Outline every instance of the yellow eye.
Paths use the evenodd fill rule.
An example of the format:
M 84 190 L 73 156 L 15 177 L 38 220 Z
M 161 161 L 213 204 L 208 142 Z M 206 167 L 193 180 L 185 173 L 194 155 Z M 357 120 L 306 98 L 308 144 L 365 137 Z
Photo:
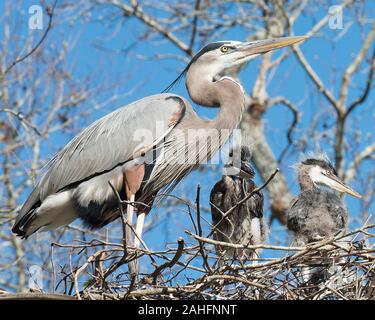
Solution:
M 225 53 L 228 52 L 229 48 L 227 46 L 223 46 L 220 48 L 221 52 Z

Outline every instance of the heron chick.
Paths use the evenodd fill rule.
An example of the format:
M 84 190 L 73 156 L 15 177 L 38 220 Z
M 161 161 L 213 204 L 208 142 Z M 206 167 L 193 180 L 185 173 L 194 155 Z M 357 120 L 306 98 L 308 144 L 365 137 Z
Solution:
M 240 205 L 237 204 L 242 200 L 257 187 L 253 181 L 255 173 L 249 162 L 250 158 L 250 154 L 247 149 L 241 148 L 241 160 L 238 168 L 233 160 L 233 151 L 231 151 L 228 163 L 224 167 L 225 170 L 221 180 L 216 183 L 211 192 L 210 197 L 212 219 L 213 235 L 214 240 L 235 244 L 248 245 L 258 245 L 264 243 L 266 239 L 268 231 L 267 225 L 263 222 L 263 207 L 264 199 L 261 191 L 254 193 L 247 201 Z M 216 245 L 216 251 L 219 257 L 230 259 L 242 259 L 255 258 L 259 252 L 254 250 L 246 249 L 237 249 L 219 245 Z M 227 211 L 230 214 L 226 215 Z
M 288 213 L 287 222 L 287 226 L 294 234 L 295 240 L 297 244 L 302 245 L 327 237 L 332 236 L 340 232 L 344 232 L 346 228 L 348 219 L 348 213 L 345 205 L 342 200 L 333 190 L 348 194 L 361 199 L 361 195 L 345 184 L 338 176 L 334 168 L 326 156 L 322 155 L 318 155 L 315 157 L 311 157 L 304 160 L 297 166 L 298 170 L 298 179 L 301 191 L 299 195 L 293 200 Z
M 346 230 L 348 221 L 348 212 L 346 207 L 342 200 L 335 191 L 342 193 L 346 193 L 358 198 L 362 196 L 344 183 L 338 176 L 334 168 L 326 156 L 322 155 L 306 158 L 297 165 L 298 175 L 298 179 L 301 191 L 299 195 L 293 200 L 289 209 L 287 219 L 287 226 L 289 230 L 293 232 L 295 243 L 300 246 L 329 237 L 339 234 L 344 234 Z M 320 256 L 316 258 L 311 258 L 311 263 L 315 267 L 306 267 L 302 268 L 302 275 L 304 282 L 318 285 L 330 279 L 330 275 L 337 274 L 340 281 L 346 277 L 342 272 L 340 266 L 334 266 L 328 257 Z

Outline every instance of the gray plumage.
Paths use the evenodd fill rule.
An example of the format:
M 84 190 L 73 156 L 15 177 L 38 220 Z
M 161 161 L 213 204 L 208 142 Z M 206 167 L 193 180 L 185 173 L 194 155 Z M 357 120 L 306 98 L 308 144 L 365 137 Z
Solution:
M 341 198 L 337 195 L 335 191 L 344 192 L 360 198 L 361 196 L 339 179 L 334 168 L 326 156 L 322 155 L 315 155 L 317 156 L 307 158 L 297 165 L 298 175 L 298 179 L 301 191 L 299 195 L 293 200 L 288 211 L 287 222 L 288 229 L 293 232 L 295 244 L 300 246 L 340 234 L 344 234 L 346 230 L 348 222 L 348 211 Z M 319 265 L 314 268 L 304 268 L 302 270 L 305 282 L 310 281 L 315 284 L 327 279 L 329 275 L 334 272 L 339 272 L 340 268 L 330 267 L 331 262 L 323 257 L 317 257 L 315 264 Z
M 135 151 L 139 149 L 140 143 L 134 135 L 136 128 L 146 128 L 156 136 L 157 129 L 165 132 L 174 113 L 181 112 L 181 106 L 175 99 L 185 100 L 181 97 L 170 94 L 160 94 L 145 98 L 113 112 L 95 122 L 78 135 L 50 160 L 45 169 L 44 174 L 23 206 L 12 230 L 22 236 L 28 236 L 42 227 L 46 230 L 54 229 L 60 225 L 68 224 L 79 216 L 91 227 L 101 227 L 118 217 L 117 208 L 118 204 L 112 190 L 109 186 L 108 181 L 123 195 L 123 170 L 131 161 L 131 157 Z M 141 114 L 148 114 L 147 119 L 142 119 Z M 186 103 L 190 112 L 194 112 L 190 105 Z
M 306 37 L 291 37 L 244 43 L 233 41 L 227 41 L 208 45 L 194 57 L 179 78 L 186 74 L 186 85 L 190 96 L 194 102 L 206 107 L 221 107 L 216 119 L 208 120 L 200 118 L 186 99 L 175 94 L 160 94 L 144 98 L 119 109 L 100 119 L 84 130 L 65 146 L 48 164 L 42 177 L 21 209 L 12 230 L 17 235 L 27 237 L 39 230 L 50 230 L 67 224 L 80 217 L 89 227 L 96 228 L 104 226 L 119 216 L 116 198 L 109 185 L 109 181 L 124 200 L 141 202 L 145 205 L 128 205 L 126 209 L 130 222 L 134 207 L 138 212 L 135 247 L 139 245 L 145 215 L 151 208 L 156 195 L 161 190 L 167 191 L 174 187 L 180 180 L 201 163 L 206 163 L 227 140 L 240 121 L 244 105 L 244 94 L 241 84 L 236 81 L 238 71 L 242 65 L 260 54 L 302 41 Z
M 223 175 L 222 179 L 216 183 L 211 192 L 210 196 L 212 220 L 212 226 L 217 226 L 213 233 L 214 240 L 236 244 L 249 245 L 258 245 L 265 242 L 267 235 L 267 227 L 263 219 L 263 206 L 264 202 L 262 192 L 257 192 L 244 203 L 240 205 L 227 217 L 222 219 L 224 214 L 243 199 L 257 187 L 252 180 L 254 176 L 254 171 L 248 163 L 248 159 L 242 157 L 241 162 L 241 170 L 249 175 L 246 179 L 240 175 Z M 253 258 L 256 251 L 247 249 L 237 249 L 216 245 L 216 251 L 219 257 L 245 259 Z M 232 166 L 231 161 L 225 168 Z
M 335 190 L 348 193 L 358 197 L 360 197 L 356 192 L 346 185 L 338 178 L 337 173 L 328 159 L 323 155 L 316 155 L 315 157 L 311 157 L 304 160 L 298 165 L 298 179 L 301 191 L 299 195 L 293 200 L 288 211 L 287 224 L 288 229 L 293 232 L 296 242 L 302 245 L 345 231 L 348 220 L 348 212 L 342 200 L 335 192 Z
M 288 229 L 294 232 L 296 243 L 302 245 L 335 235 L 339 232 L 344 232 L 347 226 L 348 218 L 348 213 L 346 208 L 341 199 L 336 194 L 331 191 L 323 190 L 316 188 L 315 189 L 302 191 L 299 195 L 293 202 L 288 213 L 287 225 Z

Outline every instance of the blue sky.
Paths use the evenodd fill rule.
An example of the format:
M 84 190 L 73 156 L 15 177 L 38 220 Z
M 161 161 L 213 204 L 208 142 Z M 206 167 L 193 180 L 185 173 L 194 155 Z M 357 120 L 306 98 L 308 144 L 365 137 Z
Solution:
M 117 32 L 110 26 L 111 22 L 99 18 L 105 15 L 107 8 L 100 8 L 92 14 L 100 21 L 85 23 L 81 20 L 72 24 L 56 19 L 58 23 L 48 36 L 48 45 L 61 38 L 66 41 L 71 41 L 80 33 L 77 46 L 68 54 L 66 63 L 76 65 L 72 76 L 78 80 L 93 74 L 95 84 L 99 86 L 110 83 L 121 83 L 117 93 L 131 92 L 105 108 L 93 111 L 90 118 L 81 119 L 80 127 L 86 125 L 118 107 L 149 95 L 159 93 L 172 81 L 176 78 L 185 65 L 183 61 L 175 59 L 155 60 L 155 54 L 181 54 L 176 49 L 164 40 L 156 44 L 150 41 L 140 41 L 135 37 L 146 29 L 142 24 L 133 19 L 126 20 Z M 300 47 L 315 71 L 326 85 L 337 95 L 342 72 L 353 59 L 363 42 L 363 31 L 369 30 L 369 25 L 364 25 L 361 30 L 355 26 L 351 28 L 341 36 L 343 30 L 333 30 L 325 26 L 317 36 L 310 39 Z M 277 71 L 268 87 L 270 97 L 282 95 L 300 106 L 301 120 L 294 134 L 297 140 L 310 125 L 313 117 L 316 113 L 326 113 L 326 120 L 319 123 L 318 130 L 322 130 L 323 125 L 332 126 L 335 116 L 327 102 L 312 84 L 294 56 L 290 56 Z M 188 237 L 184 234 L 184 229 L 193 229 L 187 215 L 179 211 L 180 207 L 172 216 L 160 221 L 153 231 L 145 234 L 145 240 L 153 250 L 163 248 L 166 242 L 175 242 L 178 236 Z M 276 156 L 280 154 L 287 142 L 285 132 L 292 120 L 292 115 L 283 106 L 275 106 L 265 114 L 265 128 L 268 140 Z M 194 203 L 197 183 L 201 185 L 202 205 L 207 208 L 210 189 L 221 176 L 222 172 L 220 167 L 214 167 L 206 175 L 196 172 L 192 174 L 173 192 L 177 195 L 182 195 Z M 372 91 L 366 102 L 356 110 L 352 118 L 346 125 L 352 129 L 360 127 L 363 135 L 357 147 L 361 150 L 370 142 L 364 138 L 367 133 L 374 134 L 374 92 Z M 314 16 L 302 16 L 294 27 L 294 34 L 299 35 L 305 34 L 315 22 L 327 14 L 327 6 L 317 7 Z M 292 193 L 296 194 L 298 190 L 293 171 L 289 166 L 298 160 L 298 152 L 288 153 L 280 167 L 287 177 Z M 48 159 L 66 143 L 72 136 L 53 134 L 46 142 L 43 154 Z M 241 74 L 242 81 L 247 91 L 251 89 L 257 70 L 259 61 L 253 61 Z M 236 26 L 222 38 L 211 41 L 228 39 L 244 41 L 248 35 L 246 31 Z M 360 201 L 346 196 L 345 200 L 352 215 L 356 215 L 360 207 Z M 354 99 L 359 90 L 363 88 L 366 72 L 356 78 L 358 89 L 353 88 L 349 95 L 349 101 Z M 320 150 L 332 156 L 333 149 L 330 144 L 332 135 L 318 143 Z M 22 5 L 25 11 L 14 12 L 15 16 L 22 21 L 28 17 L 27 8 L 37 1 L 24 1 Z M 212 118 L 217 111 L 193 106 L 201 116 Z M 183 80 L 171 91 L 187 97 L 187 93 Z M 344 28 L 354 20 L 350 11 L 344 10 Z M 367 1 L 367 16 L 374 16 L 375 6 L 373 1 Z M 364 174 L 373 169 L 373 163 L 367 162 L 360 168 Z M 28 33 L 27 24 L 19 24 L 17 31 L 24 35 Z M 105 101 L 112 93 L 106 91 L 98 95 L 98 100 Z M 157 214 L 163 217 L 164 207 L 153 209 L 152 214 Z M 361 193 L 367 186 L 355 184 L 352 186 Z M 315 145 L 308 143 L 306 151 L 317 151 Z M 81 104 L 79 109 L 91 109 L 92 105 Z M 282 229 L 276 222 L 270 231 Z M 333 44 L 328 41 L 336 38 L 340 39 Z M 204 212 L 204 217 L 210 221 L 210 215 Z M 196 45 L 196 52 L 203 43 Z M 285 232 L 280 235 L 288 240 Z M 41 35 L 43 31 L 31 31 Z M 266 217 L 270 215 L 266 207 Z M 0 30 L 0 39 L 4 36 Z M 331 72 L 336 69 L 336 76 Z M 373 204 L 370 213 L 375 209 Z

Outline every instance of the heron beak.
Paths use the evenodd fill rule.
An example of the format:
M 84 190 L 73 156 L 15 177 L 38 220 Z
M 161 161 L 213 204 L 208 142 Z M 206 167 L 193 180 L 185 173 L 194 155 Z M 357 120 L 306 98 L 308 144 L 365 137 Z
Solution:
M 329 180 L 330 178 L 330 187 L 340 192 L 346 193 L 351 195 L 357 198 L 361 199 L 362 197 L 361 195 L 347 185 L 343 183 L 343 181 L 339 179 L 336 175 L 332 174 L 328 174 L 330 175 L 326 175 Z
M 251 167 L 246 164 L 247 163 L 242 163 L 241 166 L 239 176 L 247 180 L 250 179 L 252 179 L 254 176 L 254 172 Z
M 257 54 L 261 54 L 288 46 L 301 42 L 307 39 L 307 36 L 295 36 L 291 37 L 286 37 L 270 39 L 261 40 L 245 43 L 239 50 L 244 53 L 246 57 Z

